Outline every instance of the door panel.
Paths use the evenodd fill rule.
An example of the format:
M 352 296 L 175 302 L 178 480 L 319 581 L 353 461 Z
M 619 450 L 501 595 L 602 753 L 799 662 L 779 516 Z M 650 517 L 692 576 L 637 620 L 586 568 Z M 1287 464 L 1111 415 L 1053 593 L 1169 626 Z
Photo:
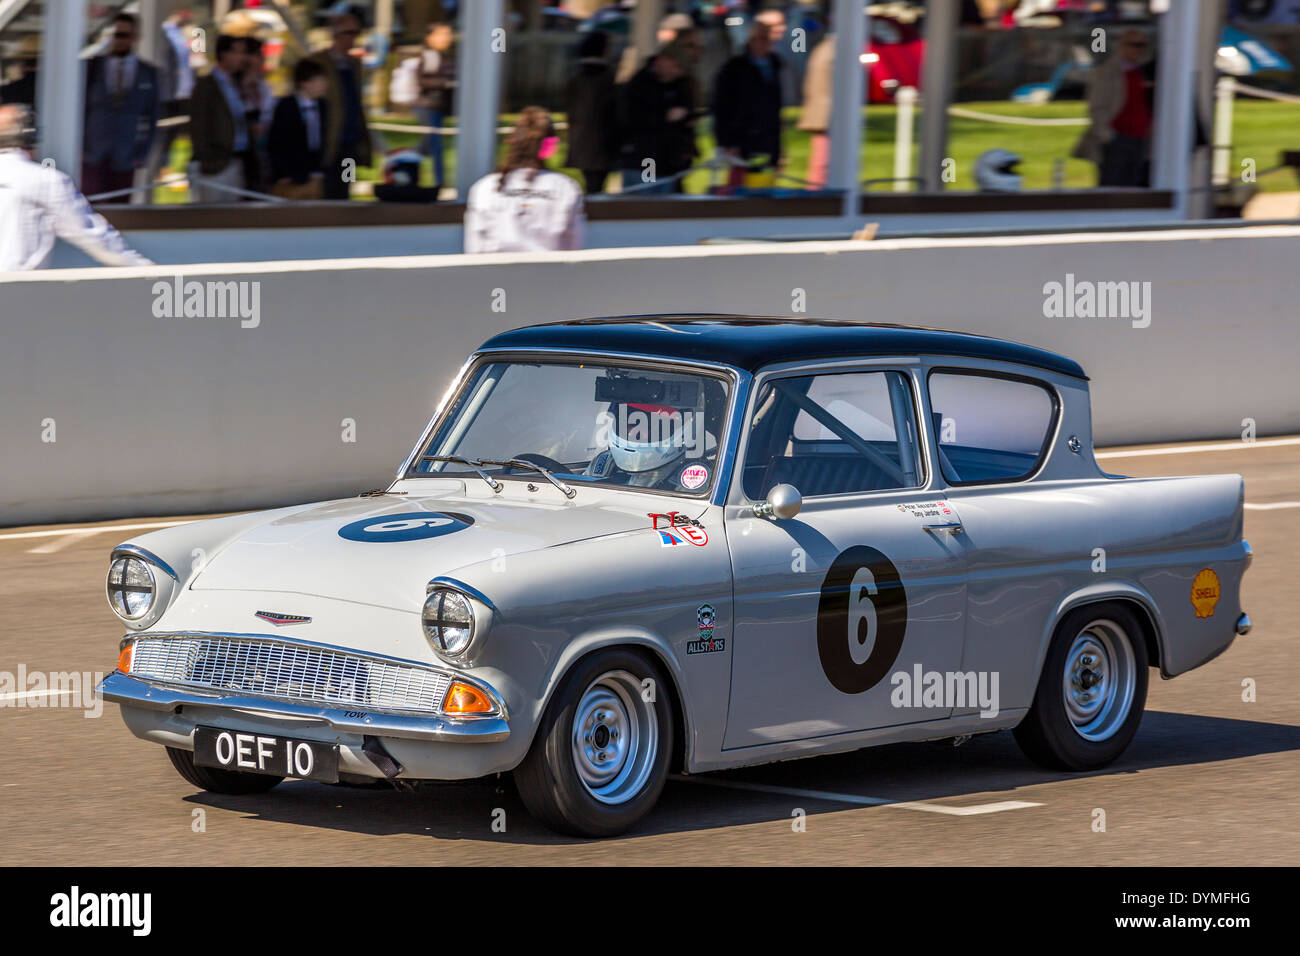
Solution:
M 795 519 L 775 520 L 754 517 L 748 508 L 728 509 L 728 538 L 735 582 L 731 697 L 724 746 L 730 748 L 815 737 L 943 718 L 951 711 L 942 701 L 931 707 L 915 686 L 917 673 L 955 671 L 961 663 L 965 604 L 964 549 L 950 533 L 924 527 L 956 520 L 955 514 L 943 515 L 931 491 L 854 501 L 810 502 Z

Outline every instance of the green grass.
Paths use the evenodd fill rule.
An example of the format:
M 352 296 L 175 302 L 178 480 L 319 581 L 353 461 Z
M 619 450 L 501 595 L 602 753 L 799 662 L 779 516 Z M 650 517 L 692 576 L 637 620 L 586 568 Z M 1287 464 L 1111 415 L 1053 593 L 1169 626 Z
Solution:
M 1096 169 L 1092 164 L 1069 155 L 1085 127 L 1008 125 L 952 116 L 948 126 L 948 154 L 955 162 L 955 180 L 947 188 L 959 190 L 975 189 L 972 173 L 976 158 L 987 149 L 1006 148 L 1020 155 L 1024 189 L 1051 189 L 1056 162 L 1064 160 L 1063 181 L 1065 188 L 1088 188 L 1096 185 Z M 1260 172 L 1278 164 L 1283 149 L 1300 149 L 1300 105 L 1238 98 L 1235 107 L 1232 173 L 1240 174 L 1242 159 L 1253 159 Z M 891 105 L 871 105 L 865 112 L 862 180 L 882 180 L 892 177 L 897 108 Z M 992 114 L 1038 118 L 1083 118 L 1087 112 L 1082 101 L 1066 101 L 1037 105 L 997 102 L 959 104 L 966 108 Z M 785 126 L 786 173 L 799 179 L 806 178 L 810 136 L 794 128 L 799 113 L 796 107 L 784 111 Z M 1262 176 L 1257 185 L 1264 192 L 1300 190 L 1295 170 L 1289 169 Z M 172 150 L 171 169 L 183 170 L 189 158 L 189 141 L 179 136 Z M 389 148 L 419 147 L 421 135 L 385 132 Z M 687 193 L 706 192 L 711 179 L 709 171 L 691 173 L 684 182 Z M 452 136 L 444 144 L 447 183 L 455 183 L 457 157 Z M 712 156 L 716 146 L 706 120 L 698 137 L 700 158 Z M 162 188 L 155 190 L 156 203 L 186 202 L 186 192 Z M 378 167 L 360 167 L 357 175 L 361 181 L 378 181 L 381 175 Z M 916 168 L 921 110 L 916 111 L 911 170 Z M 423 164 L 423 182 L 432 183 L 432 163 L 427 158 Z M 891 190 L 891 184 L 882 182 L 871 185 L 874 192 Z M 507 125 L 514 117 L 503 114 L 501 122 Z M 398 119 L 389 122 L 414 124 L 414 120 Z M 565 170 L 579 179 L 576 170 Z

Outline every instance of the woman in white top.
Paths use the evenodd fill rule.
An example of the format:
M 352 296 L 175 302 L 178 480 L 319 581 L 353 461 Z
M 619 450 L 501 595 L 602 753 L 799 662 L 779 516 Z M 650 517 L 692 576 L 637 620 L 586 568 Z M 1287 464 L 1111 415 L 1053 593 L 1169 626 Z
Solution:
M 527 107 L 520 114 L 517 125 L 509 137 L 506 158 L 500 169 L 480 179 L 469 190 L 464 224 L 466 253 L 560 250 L 581 248 L 585 222 L 581 185 L 571 177 L 545 168 L 544 161 L 556 153 L 559 142 L 549 114 L 541 107 Z

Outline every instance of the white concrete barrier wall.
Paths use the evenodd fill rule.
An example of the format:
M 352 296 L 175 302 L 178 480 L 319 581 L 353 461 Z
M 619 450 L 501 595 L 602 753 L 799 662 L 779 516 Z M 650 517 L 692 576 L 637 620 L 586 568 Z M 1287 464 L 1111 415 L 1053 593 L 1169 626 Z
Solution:
M 351 494 L 389 481 L 467 354 L 489 336 L 510 327 L 582 316 L 656 312 L 791 313 L 802 293 L 808 315 L 933 326 L 984 333 L 1056 350 L 1081 362 L 1091 377 L 1097 443 L 1236 438 L 1249 417 L 1262 435 L 1300 432 L 1300 320 L 1300 228 L 1253 229 L 981 239 L 593 250 L 568 255 L 448 256 L 51 272 L 0 277 L 0 451 L 0 525 L 253 508 Z M 1150 283 L 1150 325 L 1137 318 L 1047 318 L 1044 284 L 1068 281 Z M 257 283 L 259 319 L 156 316 L 156 285 L 179 278 Z

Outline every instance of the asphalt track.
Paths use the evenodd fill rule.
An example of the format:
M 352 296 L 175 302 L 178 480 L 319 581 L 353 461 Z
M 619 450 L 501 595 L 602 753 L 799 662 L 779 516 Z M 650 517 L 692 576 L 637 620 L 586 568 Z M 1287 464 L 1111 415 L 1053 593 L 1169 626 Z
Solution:
M 1100 772 L 1077 776 L 1041 770 L 1023 758 L 1009 732 L 981 736 L 956 749 L 947 744 L 908 744 L 670 781 L 658 808 L 630 834 L 604 842 L 558 837 L 529 819 L 509 780 L 423 787 L 408 793 L 288 781 L 264 796 L 234 797 L 200 793 L 174 773 L 161 748 L 130 736 L 110 703 L 96 719 L 77 706 L 30 706 L 69 697 L 0 699 L 0 864 L 326 865 L 357 864 L 971 864 L 1294 865 L 1300 862 L 1300 627 L 1296 626 L 1300 548 L 1300 439 L 1249 446 L 1132 448 L 1102 459 L 1107 470 L 1134 475 L 1240 473 L 1247 479 L 1245 530 L 1257 556 L 1244 584 L 1244 604 L 1256 626 L 1217 660 L 1172 682 L 1153 679 L 1139 736 L 1119 762 Z M 115 522 L 117 529 L 0 528 L 0 671 L 110 671 L 122 631 L 102 597 L 107 551 L 143 520 Z M 1254 681 L 1256 700 L 1242 700 L 1245 680 Z M 792 824 L 804 812 L 802 832 Z

